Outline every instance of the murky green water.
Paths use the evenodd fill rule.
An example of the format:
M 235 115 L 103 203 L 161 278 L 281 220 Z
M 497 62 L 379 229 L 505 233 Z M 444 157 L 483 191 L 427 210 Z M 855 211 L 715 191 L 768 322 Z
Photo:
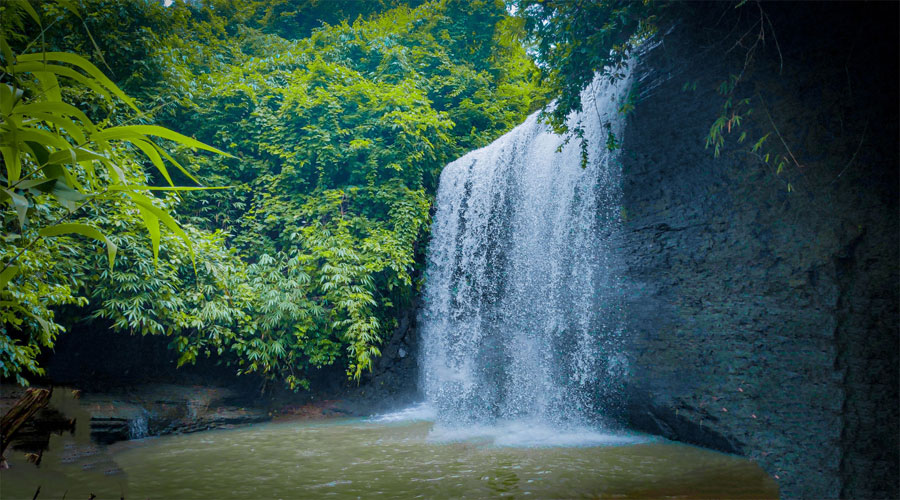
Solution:
M 237 429 L 158 438 L 121 444 L 91 455 L 76 446 L 71 437 L 54 437 L 39 469 L 18 459 L 12 469 L 0 473 L 0 498 L 31 498 L 40 485 L 39 499 L 85 499 L 93 492 L 101 499 L 191 499 L 400 498 L 482 498 L 499 497 L 562 498 L 778 498 L 776 483 L 753 462 L 689 446 L 660 442 L 613 446 L 577 447 L 500 447 L 477 440 L 436 444 L 427 438 L 433 424 L 423 421 L 385 423 L 357 420 L 311 423 L 273 423 Z

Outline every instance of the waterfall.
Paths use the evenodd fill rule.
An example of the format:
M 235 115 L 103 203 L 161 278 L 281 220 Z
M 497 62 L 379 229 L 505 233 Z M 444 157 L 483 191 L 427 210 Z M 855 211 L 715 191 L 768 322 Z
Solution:
M 621 137 L 624 118 L 618 110 L 630 87 L 630 75 L 613 83 L 599 76 L 583 94 L 583 112 L 570 117 L 570 125 L 581 123 L 590 148 L 587 168 L 582 168 L 581 148 L 577 137 L 566 144 L 534 115 L 489 146 L 469 153 L 445 167 L 440 179 L 427 262 L 424 302 L 421 314 L 422 377 L 426 399 L 437 413 L 437 427 L 461 429 L 514 422 L 560 429 L 597 425 L 597 419 L 613 407 L 627 368 L 621 349 L 623 327 L 618 260 L 611 246 L 620 223 L 621 175 L 616 149 L 606 147 L 608 138 Z

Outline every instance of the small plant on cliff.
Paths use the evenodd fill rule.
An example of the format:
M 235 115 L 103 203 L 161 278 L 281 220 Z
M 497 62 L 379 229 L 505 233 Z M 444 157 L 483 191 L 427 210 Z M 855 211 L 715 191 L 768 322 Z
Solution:
M 656 23 L 660 4 L 651 1 L 611 0 L 584 2 L 569 0 L 517 0 L 514 4 L 518 15 L 523 19 L 533 51 L 541 68 L 542 80 L 550 95 L 556 97 L 555 104 L 544 109 L 541 116 L 557 133 L 566 135 L 566 139 L 577 138 L 581 146 L 583 167 L 587 164 L 588 146 L 581 124 L 569 125 L 568 118 L 571 113 L 582 111 L 581 93 L 594 79 L 598 73 L 611 80 L 620 79 L 633 51 L 640 43 L 653 35 L 657 31 Z M 610 133 L 606 145 L 614 150 L 617 146 L 616 139 Z M 629 93 L 629 101 L 623 104 L 623 112 L 633 107 L 633 96 Z

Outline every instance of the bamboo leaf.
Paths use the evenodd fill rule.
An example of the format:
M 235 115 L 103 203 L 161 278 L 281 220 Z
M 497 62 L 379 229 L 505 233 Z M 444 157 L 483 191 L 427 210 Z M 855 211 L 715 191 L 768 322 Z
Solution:
M 90 196 L 74 189 L 64 182 L 57 181 L 52 187 L 51 195 L 70 209 L 75 208 L 65 202 L 73 202 L 82 201 L 90 197 Z
M 109 128 L 95 135 L 97 140 L 123 140 L 142 139 L 146 140 L 145 135 L 157 136 L 180 143 L 193 148 L 205 150 L 223 155 L 227 157 L 233 157 L 233 156 L 218 149 L 203 143 L 197 140 L 179 133 L 160 126 L 152 125 L 128 125 Z
M 31 141 L 46 146 L 51 146 L 58 149 L 65 149 L 70 147 L 70 144 L 64 140 L 59 136 L 44 130 L 29 127 L 16 130 L 16 136 L 19 140 L 26 141 Z
M 174 184 L 157 149 L 149 141 L 141 140 L 131 140 L 132 144 L 140 149 L 148 157 L 170 186 L 174 186 Z
M 19 149 L 13 146 L 0 146 L 0 152 L 3 156 L 6 169 L 6 175 L 8 184 L 11 185 L 19 180 L 21 173 L 21 159 Z
M 760 149 L 760 148 L 764 143 L 767 139 L 771 133 L 767 133 L 756 142 L 752 149 L 753 152 L 755 152 Z
M 34 9 L 30 4 L 28 0 L 14 0 L 14 3 L 24 10 L 40 27 L 42 25 L 40 17 Z
M 7 188 L 0 188 L 0 190 L 6 195 L 10 197 L 12 204 L 16 210 L 21 229 L 24 228 L 26 224 L 27 211 L 29 206 L 28 200 L 24 197 Z
M 50 155 L 45 163 L 47 165 L 57 165 L 69 163 L 79 163 L 85 161 L 90 161 L 95 160 L 99 161 L 108 160 L 106 156 L 101 155 L 97 153 L 84 148 L 71 148 L 55 152 Z
M 46 192 L 48 192 L 43 189 L 52 189 L 52 184 L 58 180 L 56 179 L 51 179 L 44 178 L 40 179 L 31 179 L 20 182 L 16 184 L 15 188 L 20 190 L 31 189 L 35 189 Z
M 12 111 L 15 99 L 15 90 L 8 84 L 0 84 L 0 113 L 7 115 Z
M 24 146 L 29 150 L 30 150 L 33 157 L 37 163 L 42 164 L 46 163 L 46 162 L 49 157 L 50 153 L 48 149 L 41 144 L 37 142 L 31 141 L 25 141 Z
M 49 102 L 62 102 L 61 88 L 55 74 L 51 72 L 39 71 L 35 71 L 34 74 L 41 86 L 42 92 Z
M 190 179 L 196 183 L 201 185 L 201 182 L 190 172 L 184 167 L 173 157 L 161 147 L 152 142 L 150 142 L 164 158 L 174 165 L 184 174 Z
M 186 245 L 192 260 L 195 264 L 196 259 L 191 240 L 174 219 L 171 215 L 157 207 L 153 204 L 151 199 L 139 193 L 129 190 L 128 195 L 135 204 L 147 210 L 179 237 Z
M 120 99 L 136 111 L 140 112 L 134 101 L 121 90 L 94 65 L 86 59 L 78 55 L 65 52 L 46 52 L 40 53 L 20 55 L 17 60 L 21 62 L 38 61 L 49 60 L 63 62 L 75 66 L 84 71 L 106 88 L 114 95 Z
M 9 266 L 0 273 L 0 290 L 4 290 L 11 279 L 18 273 L 19 267 L 17 266 Z
M 117 246 L 103 234 L 100 230 L 90 225 L 77 223 L 64 223 L 44 228 L 39 231 L 40 236 L 49 237 L 68 234 L 79 234 L 102 242 L 106 244 L 108 257 L 111 272 L 113 268 L 117 250 Z
M 161 234 L 160 235 L 159 218 L 150 211 L 138 204 L 138 209 L 143 219 L 151 240 L 151 245 L 153 253 L 154 262 L 154 266 L 158 263 L 158 258 Z
M 29 115 L 33 113 L 55 113 L 64 116 L 71 116 L 79 120 L 88 128 L 92 130 L 94 126 L 93 122 L 88 118 L 86 114 L 74 106 L 63 102 L 39 102 L 35 103 L 17 105 L 12 108 L 12 114 L 17 115 Z
M 0 55 L 2 55 L 4 59 L 7 64 L 11 64 L 13 59 L 13 54 L 10 47 L 7 42 L 4 36 L 0 35 Z
M 77 125 L 71 120 L 62 116 L 57 116 L 50 113 L 34 113 L 30 115 L 35 119 L 39 119 L 47 123 L 53 124 L 59 129 L 65 130 L 78 144 L 83 144 L 87 142 L 81 126 Z
M 87 77 L 71 68 L 65 66 L 46 64 L 39 62 L 20 62 L 5 68 L 8 73 L 30 72 L 36 74 L 49 72 L 53 74 L 71 79 L 91 89 L 92 91 L 110 101 L 112 100 L 112 95 L 109 91 L 92 79 Z M 25 56 L 20 56 L 20 61 Z M 40 53 L 29 55 L 40 55 Z

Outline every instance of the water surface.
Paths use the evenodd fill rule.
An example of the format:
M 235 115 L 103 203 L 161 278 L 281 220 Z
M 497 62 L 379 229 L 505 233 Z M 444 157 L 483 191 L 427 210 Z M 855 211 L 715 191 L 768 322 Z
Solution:
M 95 492 L 100 500 L 108 498 L 190 499 L 401 498 L 480 498 L 503 497 L 556 498 L 778 498 L 777 484 L 755 464 L 744 459 L 680 444 L 623 435 L 610 443 L 637 443 L 596 446 L 502 446 L 505 431 L 473 433 L 464 439 L 434 430 L 432 421 L 388 420 L 335 420 L 317 423 L 286 422 L 121 443 L 106 450 L 103 456 L 77 457 L 70 437 L 54 437 L 39 469 L 15 459 L 13 469 L 0 473 L 2 499 L 32 498 L 37 486 L 41 486 L 40 499 L 85 498 Z

